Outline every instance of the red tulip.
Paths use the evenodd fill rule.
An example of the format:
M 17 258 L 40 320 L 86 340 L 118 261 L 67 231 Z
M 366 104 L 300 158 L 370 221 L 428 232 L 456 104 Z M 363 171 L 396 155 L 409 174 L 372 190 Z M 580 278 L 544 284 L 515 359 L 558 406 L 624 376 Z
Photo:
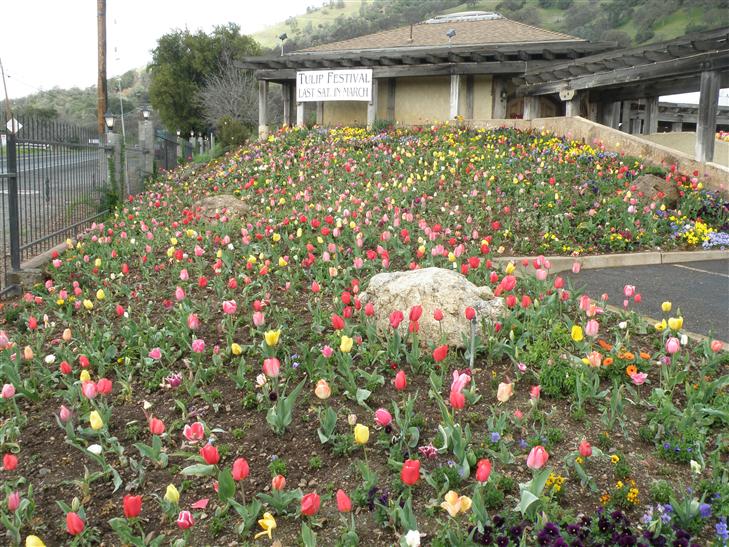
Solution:
M 484 458 L 477 462 L 476 476 L 476 480 L 480 482 L 484 482 L 488 481 L 491 471 L 492 465 L 489 459 Z
M 400 391 L 405 389 L 407 385 L 406 375 L 404 371 L 400 370 L 396 375 L 394 382 L 395 388 Z
M 148 423 L 150 432 L 154 435 L 162 435 L 165 430 L 165 426 L 162 420 L 154 417 L 150 417 Z
M 343 490 L 339 489 L 336 494 L 336 498 L 338 511 L 343 513 L 350 512 L 352 508 L 351 500 Z
M 11 512 L 15 512 L 20 504 L 20 496 L 18 491 L 14 491 L 7 495 L 7 501 L 6 499 L 8 510 Z
M 465 406 L 465 397 L 463 393 L 458 391 L 451 391 L 450 394 L 449 401 L 451 405 L 454 409 L 463 409 Z
M 403 464 L 401 472 L 401 479 L 406 485 L 411 486 L 417 483 L 420 473 L 420 460 L 415 460 L 407 459 Z
M 112 393 L 113 385 L 112 381 L 106 378 L 100 378 L 96 383 L 96 390 L 99 394 L 106 395 Z
M 279 490 L 279 491 L 284 489 L 286 484 L 286 480 L 284 476 L 282 475 L 276 475 L 272 480 L 272 488 L 275 490 Z
M 465 310 L 465 315 L 466 319 L 470 321 L 473 320 L 476 316 L 476 312 L 474 308 L 469 306 Z
M 343 318 L 336 314 L 332 314 L 331 318 L 332 328 L 335 330 L 343 330 L 345 327 L 345 322 Z
M 442 345 L 435 348 L 433 352 L 433 358 L 435 362 L 439 362 L 443 361 L 446 357 L 448 353 L 448 345 Z
M 84 531 L 85 525 L 84 521 L 80 517 L 77 513 L 73 512 L 66 513 L 67 532 L 72 535 L 77 535 Z
M 18 462 L 18 458 L 13 454 L 8 453 L 3 456 L 3 469 L 7 471 L 13 471 L 17 466 Z
M 415 321 L 419 321 L 419 320 L 422 315 L 423 309 L 421 305 L 416 305 L 411 308 L 409 315 L 409 319 L 411 322 Z
M 436 321 L 440 321 L 443 319 L 444 315 L 442 310 L 440 309 L 436 309 L 434 312 L 434 318 Z
M 191 442 L 196 442 L 203 439 L 205 435 L 204 430 L 204 425 L 200 422 L 195 422 L 192 424 L 186 424 L 183 430 L 183 434 L 186 439 Z
M 123 506 L 125 517 L 129 519 L 130 518 L 138 517 L 141 513 L 142 501 L 142 496 L 125 495 L 123 499 Z
M 192 514 L 188 511 L 180 511 L 177 521 L 177 524 L 180 529 L 188 529 L 194 525 L 194 520 Z
M 218 463 L 220 459 L 219 453 L 216 447 L 212 444 L 208 443 L 200 449 L 200 454 L 207 464 L 214 465 Z
M 303 496 L 301 500 L 301 513 L 306 516 L 313 516 L 319 511 L 320 507 L 320 496 L 316 492 L 312 492 Z
M 548 453 L 544 447 L 539 445 L 532 448 L 528 456 L 527 461 L 527 466 L 532 469 L 541 469 L 546 464 L 549 457 Z
M 586 458 L 592 455 L 592 448 L 590 444 L 587 440 L 583 438 L 579 445 L 579 451 L 580 455 L 584 458 Z
M 403 320 L 404 316 L 402 312 L 397 309 L 390 314 L 389 319 L 390 324 L 393 329 L 397 329 L 400 324 Z
M 378 425 L 382 427 L 386 427 L 392 422 L 392 418 L 391 414 L 385 408 L 380 408 L 375 411 L 375 421 Z
M 238 458 L 233 462 L 232 473 L 233 479 L 236 481 L 240 481 L 246 479 L 249 474 L 249 465 L 246 459 L 242 458 Z
M 72 373 L 72 368 L 70 364 L 66 361 L 65 360 L 61 362 L 59 367 L 62 374 L 67 375 Z
M 364 308 L 366 316 L 371 317 L 374 315 L 374 305 L 370 302 L 366 304 Z

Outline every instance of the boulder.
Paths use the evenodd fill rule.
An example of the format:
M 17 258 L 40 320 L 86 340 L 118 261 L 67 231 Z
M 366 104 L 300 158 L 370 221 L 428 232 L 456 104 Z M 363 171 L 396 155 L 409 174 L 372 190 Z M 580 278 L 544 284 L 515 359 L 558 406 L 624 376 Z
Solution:
M 229 220 L 235 218 L 244 218 L 249 211 L 249 207 L 247 203 L 241 199 L 231 194 L 220 194 L 206 197 L 196 202 L 193 207 L 195 210 L 199 209 L 202 216 L 210 220 Z
M 636 187 L 636 192 L 642 192 L 644 196 L 653 199 L 662 199 L 667 205 L 672 206 L 676 204 L 679 198 L 679 192 L 675 182 L 665 180 L 665 179 L 652 174 L 645 174 L 634 179 L 632 184 Z
M 374 305 L 376 325 L 379 331 L 384 333 L 390 329 L 389 318 L 390 313 L 396 310 L 402 311 L 405 317 L 399 328 L 401 335 L 406 337 L 408 330 L 408 316 L 411 308 L 416 305 L 422 306 L 423 312 L 419 322 L 419 337 L 423 346 L 439 342 L 442 332 L 449 346 L 464 347 L 463 336 L 470 336 L 470 323 L 465 317 L 465 309 L 470 306 L 476 310 L 478 319 L 493 322 L 503 314 L 505 308 L 503 299 L 494 296 L 489 287 L 477 287 L 464 276 L 454 271 L 441 268 L 431 267 L 417 270 L 381 273 L 372 277 L 360 298 L 363 304 L 370 303 Z M 433 315 L 436 309 L 442 310 L 444 318 L 439 322 L 435 321 Z

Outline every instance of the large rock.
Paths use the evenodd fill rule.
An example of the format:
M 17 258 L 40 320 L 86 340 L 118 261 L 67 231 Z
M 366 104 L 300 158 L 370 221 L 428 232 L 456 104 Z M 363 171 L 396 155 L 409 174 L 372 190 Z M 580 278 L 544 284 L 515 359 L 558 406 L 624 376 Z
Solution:
M 671 206 L 675 205 L 680 197 L 678 189 L 675 182 L 665 180 L 665 179 L 652 174 L 645 174 L 634 179 L 633 184 L 638 192 L 642 192 L 643 195 L 651 199 L 661 199 Z
M 249 211 L 249 207 L 247 203 L 234 195 L 228 194 L 220 194 L 206 197 L 193 204 L 195 209 L 199 209 L 202 216 L 210 220 L 221 220 L 225 221 L 235 218 L 244 218 Z
M 406 318 L 399 327 L 402 336 L 407 335 L 409 310 L 416 305 L 421 305 L 424 310 L 419 322 L 419 337 L 424 345 L 438 342 L 442 333 L 446 339 L 446 343 L 451 346 L 463 347 L 463 335 L 470 335 L 470 323 L 465 317 L 465 309 L 471 305 L 477 312 L 477 317 L 492 322 L 502 315 L 504 308 L 503 298 L 494 297 L 490 288 L 476 286 L 459 273 L 445 269 L 432 267 L 418 270 L 376 274 L 370 281 L 366 289 L 359 297 L 364 304 L 371 302 L 374 306 L 376 323 L 379 331 L 384 332 L 391 328 L 389 322 L 389 314 L 396 310 L 401 310 Z M 436 309 L 442 310 L 444 316 L 440 324 L 432 317 Z

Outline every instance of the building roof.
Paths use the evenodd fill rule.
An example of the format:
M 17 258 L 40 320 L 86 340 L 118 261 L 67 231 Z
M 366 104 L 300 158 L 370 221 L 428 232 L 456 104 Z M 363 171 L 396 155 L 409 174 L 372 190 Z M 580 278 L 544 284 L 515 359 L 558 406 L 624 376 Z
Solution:
M 443 46 L 518 44 L 571 41 L 585 42 L 584 40 L 565 34 L 542 29 L 507 19 L 498 14 L 485 12 L 465 12 L 446 16 L 440 16 L 418 24 L 396 28 L 350 39 L 316 46 L 297 51 L 292 54 L 349 51 L 363 51 L 377 49 L 428 48 Z M 452 29 L 456 34 L 450 39 L 447 34 Z

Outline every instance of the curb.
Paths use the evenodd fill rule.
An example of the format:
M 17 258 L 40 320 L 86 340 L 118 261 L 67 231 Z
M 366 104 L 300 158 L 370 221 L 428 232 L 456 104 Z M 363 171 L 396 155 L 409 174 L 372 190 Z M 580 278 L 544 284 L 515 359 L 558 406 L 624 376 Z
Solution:
M 571 270 L 573 263 L 578 262 L 583 269 L 590 269 L 649 265 L 729 259 L 729 250 L 696 250 L 698 251 L 645 252 L 604 255 L 597 255 L 578 257 L 571 257 L 559 256 L 545 257 L 551 264 L 550 273 L 556 273 Z M 537 258 L 536 256 L 509 256 L 493 258 L 495 264 L 505 264 L 512 261 L 519 269 L 523 268 L 522 261 L 527 260 L 531 262 Z

